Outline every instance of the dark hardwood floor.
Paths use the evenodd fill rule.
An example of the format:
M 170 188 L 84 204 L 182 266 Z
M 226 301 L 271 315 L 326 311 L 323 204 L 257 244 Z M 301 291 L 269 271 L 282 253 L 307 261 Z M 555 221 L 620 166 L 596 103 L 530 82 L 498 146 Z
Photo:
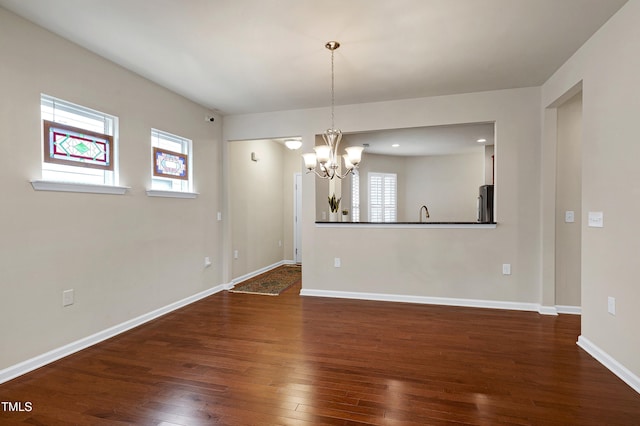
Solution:
M 354 425 L 358 424 L 421 425 L 461 424 L 486 425 L 640 425 L 640 396 L 576 345 L 580 317 L 567 315 L 552 317 L 526 312 L 300 297 L 298 284 L 277 297 L 222 292 L 0 386 L 0 401 L 31 402 L 31 412 L 0 412 L 0 424 L 77 425 L 139 424 L 144 425 L 322 425 Z

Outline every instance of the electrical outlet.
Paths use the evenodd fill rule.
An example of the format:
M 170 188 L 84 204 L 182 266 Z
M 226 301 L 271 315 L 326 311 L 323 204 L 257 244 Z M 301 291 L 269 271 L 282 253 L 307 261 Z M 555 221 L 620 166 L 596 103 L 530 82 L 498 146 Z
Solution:
M 222 214 L 221 212 L 217 212 L 217 220 L 220 221 L 222 220 Z
M 282 247 L 282 240 L 279 240 L 278 242 L 278 246 L 281 247 Z
M 239 256 L 238 250 L 234 250 L 233 255 L 234 259 L 238 259 L 238 254 Z
M 502 267 L 502 271 L 503 275 L 511 275 L 511 264 L 503 264 Z
M 63 307 L 73 305 L 74 301 L 74 289 L 64 290 L 62 296 L 63 296 L 62 301 Z
M 341 258 L 336 257 L 335 259 L 334 257 L 334 267 L 338 268 L 341 267 Z
M 608 313 L 615 316 L 616 312 L 616 306 L 615 297 L 608 297 Z

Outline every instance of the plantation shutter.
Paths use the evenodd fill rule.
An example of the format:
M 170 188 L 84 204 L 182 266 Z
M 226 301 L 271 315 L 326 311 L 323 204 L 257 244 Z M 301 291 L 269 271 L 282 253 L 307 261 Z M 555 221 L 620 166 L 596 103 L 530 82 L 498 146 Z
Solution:
M 360 216 L 360 194 L 359 177 L 359 173 L 356 171 L 352 176 L 352 212 L 351 222 L 359 222 Z
M 397 181 L 396 174 L 384 173 L 369 173 L 369 220 L 372 222 L 395 222 L 397 219 Z

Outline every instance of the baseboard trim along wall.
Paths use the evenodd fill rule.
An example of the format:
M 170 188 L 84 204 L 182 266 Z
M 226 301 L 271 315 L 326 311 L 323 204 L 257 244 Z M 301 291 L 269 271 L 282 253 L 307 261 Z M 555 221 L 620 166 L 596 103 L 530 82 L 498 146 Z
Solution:
M 241 276 L 232 279 L 230 283 L 226 285 L 226 289 L 231 289 L 236 285 L 242 282 L 261 274 L 269 271 L 283 265 L 287 264 L 287 265 L 291 264 L 292 266 L 296 262 L 292 260 L 283 260 L 257 270 Z
M 557 305 L 553 306 L 549 306 L 539 305 L 538 312 L 543 315 L 549 315 L 568 314 L 581 315 L 581 307 L 579 306 Z
M 563 314 L 568 314 L 581 315 L 582 311 L 581 307 L 579 306 L 578 306 L 557 305 L 556 304 L 556 309 L 558 313 Z
M 309 289 L 301 289 L 300 296 L 326 297 L 382 301 L 425 304 L 498 309 L 529 311 L 534 311 L 544 315 L 571 314 L 581 315 L 581 307 L 575 306 L 545 306 L 534 303 L 499 301 L 468 299 L 435 297 L 415 296 L 390 294 L 355 292 L 332 291 Z
M 22 375 L 79 351 L 127 331 L 166 314 L 226 289 L 226 285 L 219 285 L 186 298 L 119 324 L 94 334 L 78 340 L 7 368 L 0 371 L 0 384 Z
M 301 289 L 300 296 L 326 297 L 396 302 L 456 306 L 500 309 L 530 311 L 539 311 L 541 305 L 534 303 L 514 302 L 485 300 L 450 298 L 418 296 L 387 294 L 373 293 L 332 291 L 308 289 Z
M 597 346 L 587 338 L 581 335 L 578 339 L 577 344 L 580 347 L 595 359 L 602 364 L 637 392 L 640 393 L 640 378 L 634 374 L 608 354 Z
M 557 307 L 553 306 L 548 306 L 540 305 L 538 308 L 538 312 L 542 315 L 548 315 L 557 316 L 559 312 L 558 311 Z

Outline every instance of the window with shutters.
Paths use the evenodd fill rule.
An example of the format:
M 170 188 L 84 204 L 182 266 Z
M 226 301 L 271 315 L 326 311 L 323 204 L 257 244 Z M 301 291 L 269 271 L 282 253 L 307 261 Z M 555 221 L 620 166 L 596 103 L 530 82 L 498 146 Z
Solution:
M 352 189 L 352 215 L 351 222 L 360 222 L 360 192 L 359 177 L 359 173 L 356 169 L 351 177 Z
M 397 222 L 397 175 L 392 173 L 369 173 L 369 222 Z

